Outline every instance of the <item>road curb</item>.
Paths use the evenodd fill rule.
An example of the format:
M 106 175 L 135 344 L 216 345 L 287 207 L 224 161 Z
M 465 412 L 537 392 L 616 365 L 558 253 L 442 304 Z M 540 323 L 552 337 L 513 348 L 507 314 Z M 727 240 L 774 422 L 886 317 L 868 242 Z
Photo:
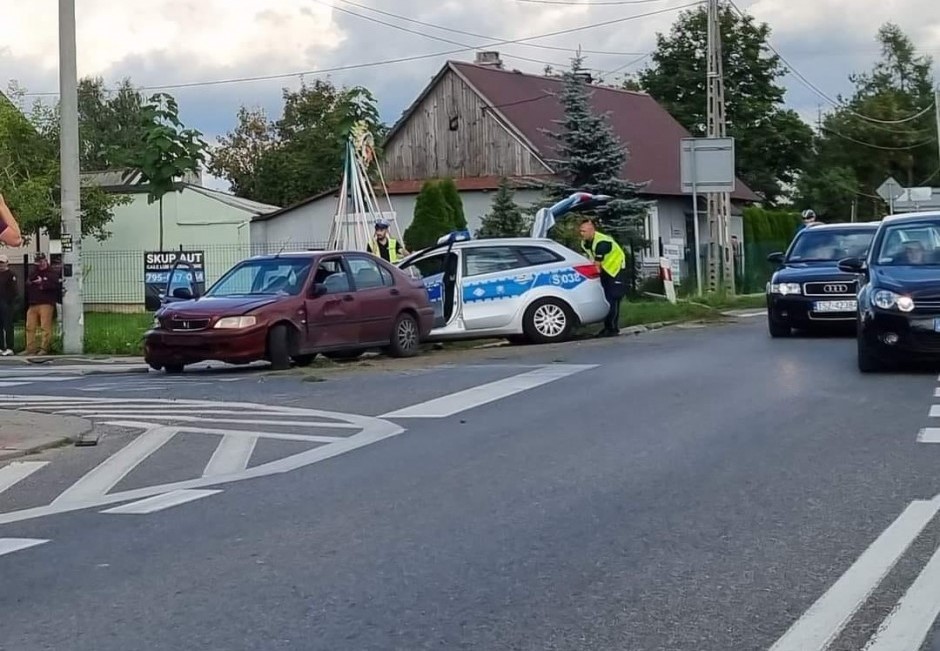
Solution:
M 49 424 L 58 422 L 60 430 L 65 432 L 48 435 L 34 443 L 29 443 L 28 438 L 25 443 L 15 447 L 5 448 L 0 448 L 0 462 L 3 462 L 35 454 L 50 449 L 81 441 L 95 429 L 92 422 L 83 418 L 72 416 L 64 416 L 14 409 L 0 409 L 0 418 L 5 424 L 17 419 L 9 414 L 28 414 L 31 421 L 39 421 L 30 425 L 41 431 L 47 431 L 55 428 Z

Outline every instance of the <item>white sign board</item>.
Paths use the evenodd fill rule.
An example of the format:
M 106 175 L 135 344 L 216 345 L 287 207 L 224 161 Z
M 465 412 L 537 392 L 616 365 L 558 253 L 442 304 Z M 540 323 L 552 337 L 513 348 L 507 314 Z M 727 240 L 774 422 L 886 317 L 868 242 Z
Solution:
M 904 189 L 899 182 L 892 177 L 888 177 L 877 189 L 876 192 L 884 201 L 889 202 L 893 201 L 899 198 L 904 191 Z
M 676 259 L 680 259 L 683 257 L 682 253 L 682 249 L 680 246 L 668 244 L 663 244 L 663 256 L 672 260 Z
M 734 138 L 686 138 L 681 140 L 680 149 L 680 167 L 682 191 L 687 194 L 733 192 L 736 186 Z
M 905 189 L 898 199 L 899 202 L 908 202 L 912 203 L 927 202 L 932 199 L 932 187 L 917 187 Z

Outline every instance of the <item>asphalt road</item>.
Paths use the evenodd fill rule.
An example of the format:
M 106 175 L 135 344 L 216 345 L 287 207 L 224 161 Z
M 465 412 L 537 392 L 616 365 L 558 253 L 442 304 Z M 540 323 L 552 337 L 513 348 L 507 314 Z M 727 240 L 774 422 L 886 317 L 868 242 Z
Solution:
M 875 376 L 857 374 L 851 338 L 769 339 L 760 318 L 732 325 L 659 331 L 641 336 L 562 347 L 497 349 L 424 365 L 374 365 L 309 380 L 252 373 L 190 374 L 181 381 L 148 375 L 39 381 L 5 389 L 35 409 L 89 409 L 104 433 L 98 447 L 59 449 L 30 460 L 44 465 L 0 494 L 0 540 L 49 541 L 0 555 L 0 650 L 380 650 L 393 649 L 656 650 L 861 649 L 884 622 L 876 650 L 917 649 L 940 608 L 938 561 L 929 562 L 939 544 L 940 445 L 919 442 L 938 384 L 936 369 Z M 330 412 L 318 431 L 325 441 L 260 436 L 250 467 L 288 457 L 301 460 L 265 477 L 183 487 L 192 500 L 145 514 L 101 513 L 123 502 L 45 512 L 41 508 L 131 442 L 153 436 L 116 423 L 143 417 L 163 427 L 167 413 L 201 414 L 219 429 L 211 443 L 197 432 L 181 433 L 110 484 L 114 491 L 133 491 L 199 476 L 224 430 L 240 441 L 260 428 L 285 433 L 291 427 L 251 422 L 291 418 L 283 408 Z M 161 400 L 211 401 L 181 411 Z M 398 411 L 418 404 L 418 419 Z M 270 417 L 245 403 L 266 405 Z

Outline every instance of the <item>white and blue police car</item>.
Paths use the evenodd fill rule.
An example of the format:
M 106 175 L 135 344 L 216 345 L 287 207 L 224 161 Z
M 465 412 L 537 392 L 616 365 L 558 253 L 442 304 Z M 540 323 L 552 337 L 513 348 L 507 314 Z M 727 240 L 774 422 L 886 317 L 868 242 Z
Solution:
M 428 339 L 432 341 L 464 338 L 505 337 L 514 342 L 551 343 L 566 341 L 576 326 L 601 322 L 609 311 L 598 272 L 592 261 L 550 239 L 528 238 L 472 239 L 465 230 L 445 236 L 436 245 L 407 257 L 399 263 L 399 267 L 422 279 L 435 310 L 435 323 Z

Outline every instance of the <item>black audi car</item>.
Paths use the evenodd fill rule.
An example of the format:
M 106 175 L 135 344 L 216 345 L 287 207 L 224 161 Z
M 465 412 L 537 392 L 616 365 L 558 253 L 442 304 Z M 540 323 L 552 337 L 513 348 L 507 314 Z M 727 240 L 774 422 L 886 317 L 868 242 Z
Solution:
M 794 329 L 809 330 L 853 325 L 856 318 L 857 306 L 856 301 L 857 283 L 856 274 L 840 270 L 838 262 L 846 257 L 864 257 L 878 228 L 878 223 L 852 223 L 848 224 L 822 224 L 805 228 L 797 234 L 786 253 L 773 253 L 767 259 L 778 266 L 766 288 L 767 316 L 769 332 L 772 337 L 788 337 Z
M 881 223 L 867 255 L 850 257 L 839 262 L 840 271 L 853 274 L 859 279 L 857 347 L 859 371 L 873 372 L 900 361 L 940 361 L 940 212 L 924 212 L 887 217 Z

